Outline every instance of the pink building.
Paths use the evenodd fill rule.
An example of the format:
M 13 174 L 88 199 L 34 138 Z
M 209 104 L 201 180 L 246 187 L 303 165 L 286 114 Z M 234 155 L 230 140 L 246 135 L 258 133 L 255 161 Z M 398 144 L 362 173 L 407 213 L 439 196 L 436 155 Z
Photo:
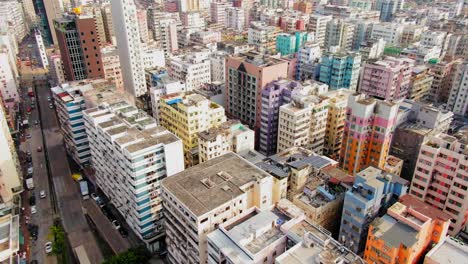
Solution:
M 410 84 L 412 70 L 414 66 L 414 61 L 406 58 L 399 58 L 387 57 L 383 60 L 365 63 L 364 67 L 361 73 L 361 78 L 359 92 L 381 99 L 388 100 L 395 100 L 404 98 L 407 96 Z
M 460 232 L 466 226 L 468 218 L 468 149 L 466 146 L 468 143 L 468 130 L 464 129 L 452 136 L 441 134 L 434 136 L 421 146 L 411 186 L 410 193 L 429 204 L 449 214 L 452 219 L 449 229 L 449 234 L 453 236 Z
M 164 4 L 164 9 L 166 12 L 175 13 L 173 12 L 178 12 L 178 8 L 177 1 L 171 0 L 170 1 L 166 1 Z
M 258 131 L 260 128 L 261 119 L 262 91 L 267 85 L 267 84 L 280 78 L 286 78 L 288 74 L 288 62 L 280 59 L 254 52 L 248 52 L 241 56 L 229 57 L 226 60 L 226 111 L 230 116 L 238 119 Z M 255 141 L 258 143 L 258 139 Z

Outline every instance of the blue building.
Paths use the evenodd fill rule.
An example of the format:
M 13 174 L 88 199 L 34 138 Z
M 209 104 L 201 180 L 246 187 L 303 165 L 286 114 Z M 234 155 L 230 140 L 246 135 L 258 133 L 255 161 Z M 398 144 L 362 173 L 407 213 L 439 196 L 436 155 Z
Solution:
M 323 54 L 320 66 L 319 75 L 319 81 L 328 84 L 331 90 L 343 89 L 347 89 L 351 90 L 356 91 L 358 82 L 360 67 L 361 69 L 361 54 L 352 52 L 348 52 L 346 53 L 327 53 Z
M 346 192 L 344 202 L 340 229 L 339 240 L 352 251 L 356 253 L 361 252 L 364 248 L 368 231 L 369 224 L 381 213 L 387 208 L 397 201 L 399 197 L 407 193 L 409 182 L 406 180 L 394 174 L 391 174 L 371 166 L 356 174 L 354 184 L 351 190 Z

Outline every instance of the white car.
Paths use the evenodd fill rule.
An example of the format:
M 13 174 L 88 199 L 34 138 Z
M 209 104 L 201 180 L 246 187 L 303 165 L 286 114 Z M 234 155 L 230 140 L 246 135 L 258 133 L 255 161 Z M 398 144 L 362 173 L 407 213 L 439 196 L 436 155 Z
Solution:
M 49 105 L 50 110 L 51 109 L 53 109 L 53 104 L 51 102 Z
M 45 245 L 45 252 L 48 254 L 52 252 L 52 242 L 46 242 Z
M 27 170 L 28 175 L 29 174 L 33 174 L 33 167 L 29 167 Z
M 49 95 L 47 98 L 48 101 L 51 101 L 51 97 Z
M 36 214 L 37 213 L 37 209 L 36 206 L 31 206 L 30 210 L 31 208 L 31 214 Z
M 46 198 L 46 194 L 45 190 L 41 190 L 40 193 L 40 197 L 41 199 Z
M 117 220 L 113 220 L 112 223 L 115 229 L 119 230 L 121 226 L 120 225 Z
M 95 194 L 96 193 L 91 193 L 91 196 L 93 200 L 97 202 L 99 199 L 100 201 L 100 197 Z

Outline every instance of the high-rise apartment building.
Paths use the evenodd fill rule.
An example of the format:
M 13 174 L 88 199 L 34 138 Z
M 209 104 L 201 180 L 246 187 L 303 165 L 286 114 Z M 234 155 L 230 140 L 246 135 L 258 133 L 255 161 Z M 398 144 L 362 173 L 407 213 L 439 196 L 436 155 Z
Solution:
M 116 34 L 117 42 L 124 86 L 126 92 L 134 97 L 139 97 L 147 93 L 147 88 L 145 84 L 145 76 L 142 55 L 142 51 L 141 38 L 139 33 L 137 17 L 137 9 L 134 0 L 113 0 L 111 3 L 112 20 L 114 28 L 118 30 L 119 34 Z
M 225 23 L 226 17 L 226 8 L 231 7 L 232 7 L 232 3 L 229 2 L 225 0 L 217 0 L 219 1 L 214 1 L 210 3 L 210 20 L 212 23 L 216 23 L 222 25 L 226 24 Z
M 299 80 L 304 81 L 308 79 L 316 80 L 318 78 L 320 66 L 319 61 L 322 56 L 322 52 L 320 47 L 318 43 L 312 42 L 314 43 L 308 42 L 310 43 L 305 43 L 303 47 L 299 48 L 297 55 L 296 75 L 296 79 Z
M 152 88 L 150 88 L 150 92 L 152 112 L 152 116 L 159 122 L 160 118 L 160 100 L 162 96 L 175 93 L 181 93 L 186 91 L 185 84 L 184 82 L 174 79 L 166 75 L 162 75 L 156 82 L 151 85 L 147 86 Z M 151 69 L 156 76 L 156 72 L 161 69 L 155 68 L 157 69 Z M 151 71 L 151 70 L 146 70 L 147 73 Z
M 346 52 L 348 53 L 326 53 L 322 55 L 322 60 L 320 64 L 319 81 L 328 84 L 331 90 L 342 89 L 348 89 L 352 91 L 356 91 L 357 87 L 361 62 L 361 55 L 358 53 Z
M 226 28 L 230 28 L 235 30 L 241 32 L 245 29 L 246 23 L 246 15 L 244 9 L 236 7 L 229 7 L 224 11 L 226 12 L 225 19 L 225 24 L 224 24 Z
M 277 153 L 278 124 L 279 118 L 279 110 L 281 106 L 290 102 L 292 90 L 301 85 L 299 82 L 282 79 L 283 80 L 274 81 L 268 84 L 262 91 L 261 122 L 259 133 L 259 142 L 258 151 L 264 155 L 269 156 Z
M 211 65 L 208 51 L 194 51 L 189 54 L 177 56 L 172 56 L 168 61 L 168 66 L 169 76 L 175 79 L 185 82 L 186 86 L 186 91 L 191 91 L 195 89 L 200 88 L 205 84 L 211 82 Z
M 348 103 L 348 98 L 352 92 L 345 89 L 339 89 L 341 90 L 330 91 L 322 95 L 328 98 L 328 115 L 326 125 L 324 146 L 323 150 L 323 154 L 335 160 L 339 160 L 339 157 L 343 138 L 346 116 L 347 107 Z
M 108 43 L 113 43 L 111 44 L 116 45 L 115 32 L 113 23 L 110 3 L 103 3 L 101 6 L 101 13 L 103 22 L 105 37 Z
M 268 52 L 272 55 L 276 50 L 276 43 L 277 35 L 281 32 L 278 27 L 269 25 L 265 23 L 257 21 L 255 21 L 250 24 L 248 31 L 248 42 L 249 44 L 257 46 L 258 50 Z
M 340 155 L 340 166 L 350 174 L 354 174 L 371 165 L 379 168 L 383 168 L 388 155 L 393 135 L 397 120 L 398 108 L 397 104 L 367 97 L 361 93 L 349 96 L 346 114 L 346 118 L 343 138 Z
M 363 67 L 361 74 L 359 92 L 384 100 L 396 100 L 406 98 L 409 92 L 411 79 L 411 74 L 413 71 L 414 63 L 413 59 L 386 57 L 385 59 L 373 62 L 366 62 Z
M 164 234 L 161 189 L 161 180 L 184 170 L 182 141 L 181 140 L 156 123 L 153 119 L 140 110 L 124 101 L 116 99 L 99 103 L 97 107 L 85 110 L 83 115 L 91 153 L 91 161 L 96 173 L 97 185 L 122 215 L 128 224 L 138 236 L 152 250 L 159 248 L 158 239 Z
M 415 101 L 419 101 L 426 100 L 429 96 L 429 95 L 434 77 L 430 73 L 430 69 L 424 65 L 420 65 L 414 67 L 411 74 L 409 89 L 407 98 Z
M 409 182 L 396 175 L 385 172 L 372 166 L 370 166 L 356 174 L 354 184 L 351 190 L 348 190 L 345 195 L 339 238 L 342 243 L 353 252 L 358 253 L 364 249 L 370 223 L 378 216 L 379 211 L 392 205 L 394 201 L 395 197 L 399 197 L 407 193 Z
M 54 87 L 55 86 L 59 85 L 65 82 L 65 76 L 61 58 L 62 57 L 58 54 L 52 54 L 49 58 L 49 65 L 50 63 L 49 71 L 49 75 L 51 79 L 51 83 Z
M 102 62 L 102 66 L 104 73 L 104 78 L 110 82 L 114 83 L 118 91 L 123 91 L 124 89 L 123 83 L 122 72 L 120 65 L 120 61 L 117 48 L 114 46 L 107 46 L 101 49 Z
M 205 263 L 210 257 L 208 252 L 207 235 L 228 220 L 240 215 L 255 206 L 261 210 L 268 209 L 279 200 L 273 200 L 273 193 L 275 189 L 272 176 L 234 153 L 229 153 L 197 165 L 171 177 L 164 179 L 161 185 L 162 189 L 168 258 L 171 263 Z
M 19 84 L 14 74 L 14 68 L 17 65 L 11 65 L 8 56 L 8 51 L 4 48 L 0 47 L 0 72 L 2 73 L 0 76 L 0 96 L 3 102 L 12 101 L 19 102 L 20 98 L 20 94 L 18 88 L 19 88 Z
M 319 44 L 322 48 L 325 44 L 325 40 L 327 25 L 327 23 L 333 19 L 332 15 L 326 16 L 315 14 L 310 16 L 310 19 L 308 25 L 308 31 L 314 33 L 315 42 Z
M 161 97 L 159 108 L 159 112 L 160 124 L 180 138 L 181 138 L 184 146 L 185 161 L 188 166 L 192 166 L 198 164 L 199 160 L 198 137 L 198 133 L 214 127 L 219 127 L 222 123 L 226 122 L 226 118 L 223 107 L 213 102 L 198 94 L 192 93 L 177 93 L 165 95 Z
M 165 56 L 169 56 L 172 53 L 178 50 L 177 27 L 176 29 L 177 23 L 176 19 L 172 18 L 165 18 L 158 20 L 158 23 L 153 24 L 153 30 L 156 42 L 159 42 L 160 47 L 164 50 Z
M 448 228 L 450 221 L 450 216 L 440 210 L 434 209 L 410 195 L 405 195 L 400 197 L 400 201 L 392 205 L 383 216 L 375 219 L 370 225 L 364 255 L 364 259 L 369 263 L 381 263 L 385 264 L 396 263 L 416 263 L 421 261 L 428 249 L 442 240 L 446 237 Z
M 62 63 L 66 79 L 69 81 L 82 80 L 88 78 L 104 78 L 104 72 L 102 66 L 102 61 L 99 43 L 99 37 L 96 30 L 96 26 L 94 18 L 90 16 L 73 15 L 64 16 L 55 20 L 54 21 L 54 25 L 58 44 L 62 58 Z
M 400 43 L 403 32 L 405 25 L 403 25 L 399 23 L 393 23 L 386 22 L 382 23 L 377 23 L 372 25 L 372 29 L 370 31 L 370 39 L 373 40 L 383 39 L 384 40 L 389 44 L 394 45 L 399 45 Z
M 230 152 L 240 153 L 246 151 L 254 150 L 255 142 L 255 132 L 244 125 L 237 120 L 228 120 L 220 125 L 219 127 L 209 129 L 198 133 L 198 141 L 199 157 L 200 163 L 205 162 L 209 160 L 223 155 Z
M 315 94 L 310 89 L 310 87 L 301 87 L 293 90 L 291 98 L 291 102 L 280 107 L 278 126 L 278 130 L 277 151 L 281 151 L 294 146 L 302 146 L 315 152 L 315 153 L 322 154 L 324 146 L 325 133 L 328 115 L 328 109 L 329 103 L 327 97 Z
M 468 201 L 466 198 L 468 194 L 468 170 L 467 172 L 468 163 L 466 141 L 468 133 L 465 127 L 452 136 L 442 133 L 438 135 L 430 137 L 421 147 L 417 160 L 411 187 L 411 193 L 418 198 L 450 215 L 451 221 L 448 233 L 453 236 L 457 234 L 466 226 L 468 218 L 466 213 L 468 209 Z
M 254 52 L 249 52 L 238 56 L 226 57 L 226 110 L 228 114 L 238 119 L 258 131 L 261 123 L 261 104 L 262 92 L 266 85 L 271 82 L 280 78 L 286 78 L 288 70 L 288 63 L 284 61 L 269 56 Z M 258 144 L 258 138 L 255 143 Z
M 395 156 L 404 161 L 401 176 L 407 180 L 411 180 L 413 176 L 417 159 L 414 158 L 418 156 L 422 144 L 428 140 L 430 136 L 436 135 L 440 133 L 446 133 L 449 128 L 453 118 L 453 113 L 439 109 L 435 107 L 422 103 L 409 100 L 403 100 L 399 105 L 398 123 L 393 138 L 390 153 Z
M 11 0 L 1 1 L 0 8 L 0 27 L 4 30 L 10 31 L 14 35 L 17 42 L 20 43 L 25 37 L 29 33 L 29 29 L 26 23 L 25 14 L 23 13 L 23 9 L 22 4 L 18 1 Z
M 353 38 L 355 29 L 355 23 L 341 19 L 333 19 L 328 21 L 326 25 L 326 30 L 324 40 L 324 48 L 330 50 L 337 49 L 345 51 L 347 50 L 351 50 L 353 42 Z
M 0 233 L 0 238 L 3 242 L 0 251 L 0 261 L 6 263 L 13 263 L 17 261 L 20 248 L 20 212 L 21 202 L 20 194 L 23 190 L 22 183 L 23 178 L 21 165 L 17 154 L 15 145 L 11 136 L 10 129 L 7 122 L 6 113 L 2 103 L 0 103 L 0 149 L 3 151 L 0 151 L 0 183 L 2 187 L 0 207 L 0 227 L 5 231 Z
M 447 103 L 450 93 L 453 84 L 455 79 L 455 75 L 459 66 L 463 62 L 460 60 L 454 60 L 449 62 L 444 61 L 436 63 L 429 64 L 430 70 L 430 75 L 434 76 L 428 100 L 439 104 L 442 103 Z
M 462 64 L 458 64 L 456 70 L 454 74 L 454 78 L 452 86 L 450 92 L 447 104 L 446 109 L 456 114 L 466 117 L 468 116 L 468 62 L 466 61 Z

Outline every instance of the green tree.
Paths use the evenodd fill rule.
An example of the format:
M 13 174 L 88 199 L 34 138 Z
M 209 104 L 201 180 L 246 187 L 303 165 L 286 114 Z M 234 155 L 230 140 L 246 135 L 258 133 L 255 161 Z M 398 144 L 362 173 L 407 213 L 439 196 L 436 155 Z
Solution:
M 65 233 L 63 229 L 60 225 L 54 225 L 50 227 L 50 232 L 49 236 L 52 241 L 52 253 L 57 256 L 59 256 L 63 255 L 66 249 L 65 238 Z
M 129 250 L 118 255 L 112 257 L 106 260 L 103 264 L 144 264 L 148 263 L 148 262 L 151 257 L 151 255 L 149 251 L 143 246 L 139 246 L 139 247 L 129 249 Z

